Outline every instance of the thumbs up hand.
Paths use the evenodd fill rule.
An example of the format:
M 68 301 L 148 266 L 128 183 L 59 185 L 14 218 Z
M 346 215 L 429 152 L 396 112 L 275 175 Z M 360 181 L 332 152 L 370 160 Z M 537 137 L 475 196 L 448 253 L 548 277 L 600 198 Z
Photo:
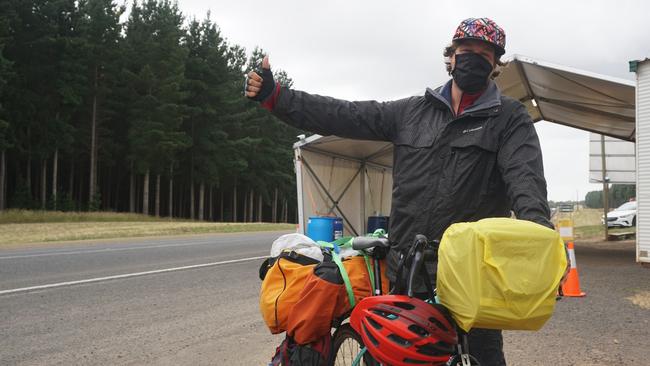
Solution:
M 251 71 L 246 75 L 245 88 L 245 96 L 253 100 L 262 102 L 272 95 L 275 89 L 275 82 L 270 67 L 269 58 L 267 54 L 263 59 L 262 64 L 261 77 L 256 71 Z

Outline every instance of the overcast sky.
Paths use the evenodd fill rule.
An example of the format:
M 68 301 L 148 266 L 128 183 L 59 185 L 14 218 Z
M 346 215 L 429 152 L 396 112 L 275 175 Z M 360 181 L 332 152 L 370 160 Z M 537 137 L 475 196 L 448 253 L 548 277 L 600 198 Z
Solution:
M 628 61 L 650 57 L 650 32 L 648 28 L 650 2 L 618 0 L 602 1 L 556 0 L 536 1 L 413 1 L 323 0 L 319 1 L 195 0 L 178 0 L 179 6 L 186 16 L 202 19 L 208 10 L 229 42 L 238 44 L 250 51 L 258 45 L 269 54 L 272 67 L 285 70 L 294 81 L 294 87 L 305 91 L 351 100 L 389 100 L 423 93 L 426 87 L 435 87 L 449 80 L 443 65 L 442 50 L 450 41 L 460 21 L 469 17 L 491 17 L 505 30 L 507 38 L 506 55 L 519 54 L 546 61 L 598 73 L 633 80 L 635 74 L 628 72 Z M 542 146 L 550 200 L 583 199 L 587 191 L 602 189 L 599 185 L 588 183 L 588 133 L 546 122 L 538 122 L 536 126 Z

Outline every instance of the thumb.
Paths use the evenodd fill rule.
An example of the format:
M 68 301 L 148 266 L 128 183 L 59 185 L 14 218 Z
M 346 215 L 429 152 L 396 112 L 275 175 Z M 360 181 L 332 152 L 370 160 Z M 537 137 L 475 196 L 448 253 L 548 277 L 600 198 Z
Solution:
M 267 55 L 265 55 L 262 61 L 262 68 L 265 69 L 270 70 L 269 56 Z

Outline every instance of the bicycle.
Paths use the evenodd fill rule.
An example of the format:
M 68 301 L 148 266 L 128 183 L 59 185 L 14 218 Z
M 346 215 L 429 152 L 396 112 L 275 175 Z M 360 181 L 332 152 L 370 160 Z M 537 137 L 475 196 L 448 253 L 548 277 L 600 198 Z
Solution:
M 349 318 L 349 313 L 339 319 L 335 319 L 333 326 L 336 329 L 332 336 L 332 349 L 329 364 L 331 366 L 345 366 L 355 364 L 369 366 L 380 366 L 368 352 L 363 351 L 364 346 L 360 335 L 351 327 L 349 323 L 342 323 Z M 382 291 L 380 260 L 384 259 L 390 247 L 388 239 L 384 237 L 355 237 L 353 240 L 352 248 L 356 250 L 363 251 L 373 259 L 374 276 L 375 280 L 373 291 L 374 296 L 381 295 Z M 363 364 L 359 363 L 363 360 Z
M 424 263 L 427 260 L 437 260 L 437 252 L 439 241 L 428 241 L 424 235 L 416 235 L 414 242 L 407 254 L 401 257 L 398 265 L 397 280 L 390 294 L 405 294 L 410 297 L 414 297 L 413 283 L 417 275 L 421 276 L 427 289 L 428 302 L 435 303 L 436 291 L 432 284 Z M 374 359 L 371 354 L 367 352 L 361 336 L 349 323 L 343 323 L 350 315 L 346 314 L 343 318 L 335 320 L 333 326 L 335 330 L 332 336 L 332 348 L 329 362 L 329 366 L 380 366 L 381 364 Z M 380 260 L 384 258 L 390 246 L 388 239 L 384 237 L 354 237 L 352 249 L 363 251 L 373 259 L 375 280 L 373 291 L 374 296 L 382 295 Z M 456 326 L 456 331 L 459 336 L 459 340 L 454 353 L 446 363 L 450 366 L 479 366 L 478 360 L 469 355 L 468 334 Z M 408 269 L 408 274 L 404 278 L 404 269 Z

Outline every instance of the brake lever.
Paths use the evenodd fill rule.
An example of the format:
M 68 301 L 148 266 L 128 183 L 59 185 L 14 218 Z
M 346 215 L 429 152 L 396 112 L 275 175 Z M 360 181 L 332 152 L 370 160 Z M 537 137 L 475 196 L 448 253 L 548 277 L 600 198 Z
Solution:
M 408 287 L 407 294 L 410 298 L 414 296 L 413 286 L 413 282 L 416 274 L 420 272 L 420 269 L 423 261 L 422 260 L 423 255 L 422 251 L 417 250 L 415 254 L 413 262 L 410 269 L 408 280 Z
M 420 273 L 422 268 L 424 256 L 424 250 L 427 243 L 426 236 L 418 234 L 415 238 L 414 248 L 414 254 L 412 262 L 411 262 L 408 280 L 407 295 L 410 297 L 414 297 L 413 284 L 416 274 Z

